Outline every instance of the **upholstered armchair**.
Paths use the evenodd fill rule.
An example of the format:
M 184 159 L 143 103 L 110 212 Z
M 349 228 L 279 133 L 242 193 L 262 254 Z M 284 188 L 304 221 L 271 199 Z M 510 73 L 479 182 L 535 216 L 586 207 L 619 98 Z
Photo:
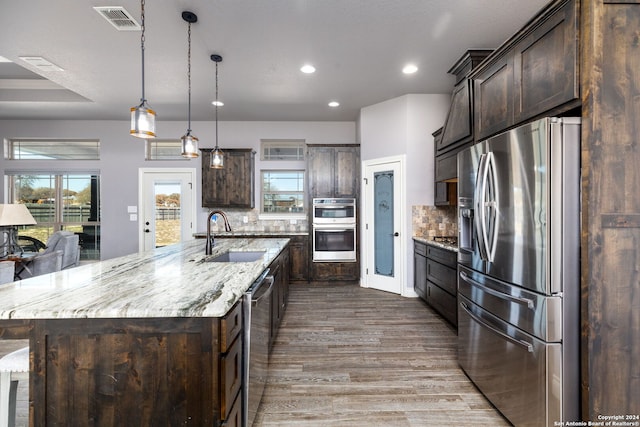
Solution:
M 63 252 L 62 259 L 62 264 L 61 268 L 64 269 L 74 267 L 79 264 L 80 249 L 79 244 L 79 236 L 69 231 L 57 231 L 52 234 L 47 241 L 46 248 L 40 255 L 52 252 L 59 250 Z

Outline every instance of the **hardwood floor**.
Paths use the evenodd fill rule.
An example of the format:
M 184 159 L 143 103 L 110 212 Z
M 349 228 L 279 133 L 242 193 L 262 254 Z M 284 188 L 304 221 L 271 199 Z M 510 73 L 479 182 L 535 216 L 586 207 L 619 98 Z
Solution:
M 455 330 L 429 308 L 424 302 L 358 286 L 339 285 L 291 285 L 289 304 L 271 356 L 268 383 L 254 426 L 472 426 L 506 426 L 510 425 L 491 405 L 467 378 L 457 364 Z
M 289 304 L 271 356 L 268 383 L 254 426 L 339 427 L 383 426 L 388 427 L 415 426 L 509 426 L 508 422 L 499 414 L 466 377 L 457 364 L 455 330 L 421 301 L 352 285 L 314 285 L 291 285 Z M 20 381 L 18 393 L 17 426 L 28 425 L 28 394 L 26 381 Z M 0 341 L 0 356 L 29 342 Z

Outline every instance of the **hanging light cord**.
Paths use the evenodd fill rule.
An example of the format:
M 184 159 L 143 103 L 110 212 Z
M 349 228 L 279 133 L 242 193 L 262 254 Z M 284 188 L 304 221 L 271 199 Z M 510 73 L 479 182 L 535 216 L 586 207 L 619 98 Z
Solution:
M 190 135 L 191 131 L 191 21 L 188 24 L 188 124 L 187 135 Z
M 215 125 L 216 123 L 215 130 L 216 144 L 215 148 L 217 151 L 218 147 L 218 106 L 219 102 L 218 93 L 218 62 L 216 62 L 215 69 L 215 76 L 216 90 L 215 103 L 216 101 L 215 108 Z
M 145 0 L 141 0 L 141 43 L 142 73 L 142 89 L 141 106 L 146 101 L 145 94 L 145 64 L 144 55 L 145 49 L 144 45 L 145 39 Z

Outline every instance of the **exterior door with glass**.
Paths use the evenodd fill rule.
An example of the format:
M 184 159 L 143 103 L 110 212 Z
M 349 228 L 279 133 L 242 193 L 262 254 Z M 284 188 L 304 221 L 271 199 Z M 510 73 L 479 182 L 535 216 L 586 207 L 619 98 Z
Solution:
M 141 170 L 142 196 L 140 218 L 141 229 L 140 250 L 148 250 L 192 239 L 195 225 L 195 213 L 193 184 L 195 180 L 195 170 L 180 170 L 169 169 L 159 171 Z
M 394 158 L 365 162 L 364 169 L 365 173 L 364 200 L 364 247 L 365 252 L 364 281 L 365 286 L 401 295 L 404 275 L 402 259 L 402 243 L 405 237 L 401 235 L 402 225 L 402 190 L 401 159 Z

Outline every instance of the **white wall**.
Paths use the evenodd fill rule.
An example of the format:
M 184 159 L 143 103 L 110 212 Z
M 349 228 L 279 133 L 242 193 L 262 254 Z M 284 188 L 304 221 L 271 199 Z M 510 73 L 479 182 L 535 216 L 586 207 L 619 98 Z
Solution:
M 17 138 L 98 138 L 101 142 L 101 157 L 99 161 L 14 161 L 2 159 L 0 174 L 4 176 L 5 171 L 49 171 L 56 170 L 68 172 L 79 171 L 100 171 L 101 179 L 102 214 L 101 221 L 101 256 L 103 260 L 132 253 L 138 252 L 138 223 L 129 221 L 127 206 L 138 206 L 138 168 L 195 168 L 197 172 L 196 199 L 200 207 L 201 193 L 201 158 L 181 161 L 144 161 L 144 141 L 129 136 L 129 121 L 60 121 L 0 120 L 0 139 Z M 307 143 L 342 144 L 356 142 L 356 122 L 219 122 L 218 134 L 220 148 L 253 148 L 259 153 L 260 139 L 304 139 Z M 215 124 L 211 122 L 192 122 L 193 134 L 199 138 L 201 148 L 212 148 L 215 144 Z M 158 137 L 165 139 L 178 139 L 186 132 L 186 122 L 157 122 Z M 206 221 L 206 209 L 199 209 L 197 230 L 204 230 Z M 259 182 L 259 171 L 262 165 L 257 154 L 256 159 L 256 182 Z M 6 184 L 0 188 L 0 201 L 5 202 Z
M 434 205 L 434 150 L 432 133 L 444 124 L 450 101 L 450 94 L 410 94 L 367 107 L 361 110 L 358 132 L 360 137 L 362 161 L 406 154 L 406 184 L 405 229 L 400 232 L 404 235 L 406 260 L 405 289 L 403 294 L 416 296 L 413 292 L 413 242 L 410 238 L 412 232 L 411 205 Z

